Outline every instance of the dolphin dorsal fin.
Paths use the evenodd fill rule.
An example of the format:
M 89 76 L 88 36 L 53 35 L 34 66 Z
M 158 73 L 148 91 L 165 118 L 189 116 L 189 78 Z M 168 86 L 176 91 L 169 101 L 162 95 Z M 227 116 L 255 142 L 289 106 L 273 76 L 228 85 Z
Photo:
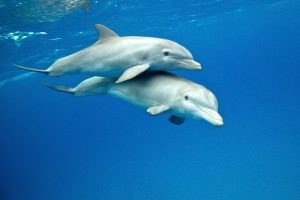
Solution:
M 94 44 L 100 44 L 98 43 L 103 42 L 108 39 L 115 37 L 119 37 L 115 32 L 103 25 L 99 24 L 95 24 L 95 27 L 99 34 L 99 38 L 97 42 Z

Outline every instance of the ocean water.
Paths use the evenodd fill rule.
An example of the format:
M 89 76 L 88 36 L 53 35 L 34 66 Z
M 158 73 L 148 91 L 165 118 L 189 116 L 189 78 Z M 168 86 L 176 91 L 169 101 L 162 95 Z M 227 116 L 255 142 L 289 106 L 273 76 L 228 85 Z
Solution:
M 0 191 L 0 200 L 51 200 L 55 199 L 90 200 L 102 199 L 107 200 L 254 200 L 300 200 L 300 11 L 300 0 L 234 0 L 138 1 L 134 0 L 90 1 L 87 7 L 84 1 L 59 1 L 21 0 L 17 1 L 0 1 Z M 178 75 L 204 85 L 215 93 L 219 102 L 219 111 L 224 119 L 224 126 L 217 128 L 204 121 L 187 120 L 181 127 L 170 124 L 165 115 L 152 117 L 143 110 L 121 100 L 108 96 L 77 97 L 52 91 L 44 87 L 42 83 L 73 86 L 87 76 L 48 77 L 42 74 L 29 73 L 14 68 L 14 64 L 46 69 L 55 60 L 79 50 L 95 42 L 98 36 L 92 25 L 96 23 L 104 24 L 120 35 L 135 35 L 161 37 L 173 40 L 187 47 L 204 68 L 200 71 L 176 71 Z

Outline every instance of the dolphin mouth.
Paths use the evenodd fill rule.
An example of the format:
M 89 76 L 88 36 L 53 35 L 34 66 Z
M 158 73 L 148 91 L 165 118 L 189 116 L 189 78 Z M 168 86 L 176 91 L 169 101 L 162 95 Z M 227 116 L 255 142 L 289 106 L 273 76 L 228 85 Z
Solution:
M 198 70 L 202 69 L 201 64 L 191 59 L 186 59 L 174 58 L 176 61 L 186 66 L 187 66 L 188 69 Z
M 201 117 L 209 122 L 214 125 L 220 127 L 218 126 L 222 126 L 224 124 L 223 119 L 220 114 L 216 111 L 212 109 L 206 107 L 198 106 L 198 105 L 194 103 L 194 105 L 196 105 L 200 111 L 201 113 Z

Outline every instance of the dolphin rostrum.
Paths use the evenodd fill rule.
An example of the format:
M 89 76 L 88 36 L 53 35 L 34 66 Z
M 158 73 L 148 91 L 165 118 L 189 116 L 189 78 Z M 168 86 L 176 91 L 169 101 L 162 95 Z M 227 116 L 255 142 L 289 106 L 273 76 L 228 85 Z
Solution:
M 72 74 L 83 73 L 100 76 L 119 77 L 116 81 L 118 83 L 128 80 L 138 75 L 147 70 L 155 71 L 156 70 L 171 70 L 182 69 L 201 70 L 201 65 L 193 60 L 192 54 L 184 47 L 173 41 L 159 38 L 149 37 L 129 36 L 121 37 L 108 28 L 99 24 L 94 25 L 99 33 L 99 40 L 92 45 L 82 50 L 68 56 L 61 58 L 56 61 L 46 70 L 29 68 L 16 65 L 18 67 L 26 70 L 48 74 L 54 76 L 58 76 L 66 74 Z
M 73 88 L 67 88 L 69 87 L 45 85 L 48 87 L 55 90 L 70 93 L 76 96 L 81 96 L 107 94 L 118 97 L 132 103 L 142 107 L 147 108 L 147 112 L 152 115 L 155 115 L 166 112 L 172 116 L 169 119 L 170 122 L 178 125 L 183 123 L 186 118 L 199 119 L 203 119 L 216 126 L 223 126 L 223 120 L 218 111 L 218 103 L 214 94 L 203 86 L 186 79 L 181 78 L 167 72 L 161 71 L 154 71 L 152 72 L 146 72 L 130 80 L 120 84 L 115 83 L 116 78 L 102 77 L 95 76 L 85 80 Z

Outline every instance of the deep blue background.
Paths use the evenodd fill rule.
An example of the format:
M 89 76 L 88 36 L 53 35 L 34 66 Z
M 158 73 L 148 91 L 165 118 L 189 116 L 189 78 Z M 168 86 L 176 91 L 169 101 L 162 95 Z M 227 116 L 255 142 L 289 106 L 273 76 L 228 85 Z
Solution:
M 3 34 L 12 31 L 44 31 L 49 34 L 32 37 L 17 44 L 11 40 L 1 40 L 0 71 L 4 79 L 24 72 L 12 68 L 14 63 L 35 67 L 46 68 L 56 59 L 76 51 L 96 41 L 97 35 L 92 26 L 95 23 L 103 23 L 121 35 L 144 35 L 168 38 L 177 41 L 190 49 L 196 60 L 202 62 L 203 70 L 198 72 L 182 71 L 176 73 L 206 86 L 215 93 L 219 101 L 219 110 L 224 119 L 224 127 L 217 128 L 203 121 L 188 120 L 181 127 L 169 124 L 166 116 L 151 117 L 144 111 L 127 103 L 109 96 L 75 97 L 51 91 L 40 85 L 44 82 L 58 84 L 73 85 L 83 78 L 70 76 L 60 78 L 48 77 L 37 74 L 21 80 L 8 82 L 0 88 L 0 200 L 67 199 L 123 199 L 138 200 L 143 199 L 198 200 L 202 199 L 217 200 L 249 199 L 300 200 L 300 78 L 300 2 L 295 0 L 275 1 L 231 1 L 227 4 L 222 1 L 189 1 L 184 3 L 164 1 L 148 2 L 120 1 L 118 6 L 92 3 L 91 11 L 86 14 L 78 10 L 56 22 L 35 24 L 18 21 L 17 19 L 3 19 L 3 23 L 13 22 L 1 30 Z M 49 40 L 58 37 L 63 38 L 59 40 Z

